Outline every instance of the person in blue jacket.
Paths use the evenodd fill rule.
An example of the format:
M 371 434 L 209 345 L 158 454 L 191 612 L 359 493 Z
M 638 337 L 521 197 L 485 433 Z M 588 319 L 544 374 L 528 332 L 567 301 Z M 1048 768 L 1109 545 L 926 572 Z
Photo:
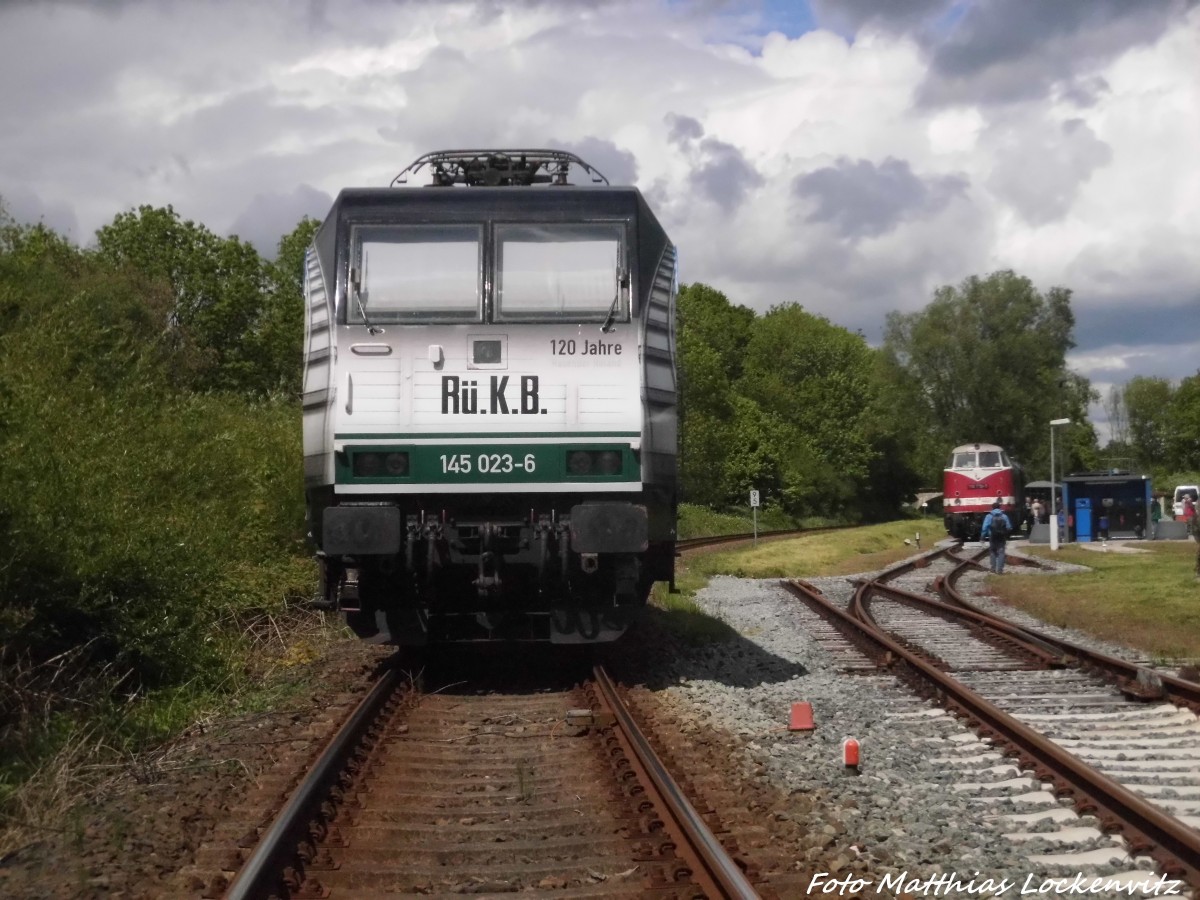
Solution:
M 1012 532 L 1012 523 L 1006 514 L 1002 511 L 1000 502 L 996 501 L 982 523 L 981 538 L 989 543 L 990 567 L 993 574 L 1003 574 L 1006 551 L 1006 542 L 1008 537 Z

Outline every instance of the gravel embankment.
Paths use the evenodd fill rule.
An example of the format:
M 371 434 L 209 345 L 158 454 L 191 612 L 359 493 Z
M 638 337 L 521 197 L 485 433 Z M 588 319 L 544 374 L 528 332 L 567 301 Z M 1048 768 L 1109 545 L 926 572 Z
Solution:
M 715 644 L 681 651 L 667 666 L 665 697 L 711 727 L 726 729 L 746 739 L 746 772 L 766 772 L 759 776 L 828 810 L 856 840 L 851 852 L 865 855 L 880 878 L 900 874 L 926 883 L 925 890 L 909 890 L 912 896 L 1020 896 L 1023 887 L 1035 894 L 1043 879 L 1070 874 L 1035 858 L 1062 848 L 1058 841 L 1035 838 L 1018 842 L 1004 837 L 1005 832 L 1053 830 L 1048 819 L 1018 826 L 997 817 L 1020 811 L 1016 797 L 1031 790 L 1013 766 L 958 723 L 888 675 L 845 675 L 825 645 L 813 637 L 812 616 L 775 581 L 717 577 L 695 597 L 702 610 L 729 623 L 737 636 Z M 859 576 L 806 579 L 836 602 L 847 603 Z M 785 729 L 792 703 L 812 702 L 817 727 L 812 733 L 790 733 Z M 841 763 L 844 738 L 855 737 L 862 747 L 861 775 L 848 774 Z M 960 591 L 982 607 L 998 606 L 980 595 L 985 577 L 973 574 L 959 580 Z M 1103 645 L 1080 634 L 1062 632 L 1068 639 L 1128 658 L 1139 659 L 1137 651 Z M 1133 866 L 1128 862 L 1083 868 L 1088 877 L 1129 871 Z M 966 783 L 1014 780 L 1010 798 L 992 788 L 973 790 Z M 955 872 L 962 884 L 937 890 L 924 880 Z M 883 889 L 879 882 L 862 887 L 863 896 L 894 896 L 901 891 Z M 1054 571 L 1011 567 L 1023 577 L 1053 576 Z M 1096 850 L 1114 845 L 1108 836 L 1095 841 Z M 994 882 L 992 891 L 979 889 L 987 878 Z M 1130 896 L 1115 891 L 1086 896 Z M 1148 859 L 1133 864 L 1148 870 Z

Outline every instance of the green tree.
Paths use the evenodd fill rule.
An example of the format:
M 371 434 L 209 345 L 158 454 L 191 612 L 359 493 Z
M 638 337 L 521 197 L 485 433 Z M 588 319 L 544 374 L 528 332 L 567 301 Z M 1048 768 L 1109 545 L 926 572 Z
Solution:
M 1103 407 L 1108 421 L 1111 437 L 1106 451 L 1110 452 L 1114 444 L 1122 448 L 1128 448 L 1130 441 L 1128 414 L 1123 387 L 1118 385 L 1112 385 L 1103 403 Z
M 1048 470 L 1048 420 L 1065 416 L 1074 420 L 1064 466 L 1095 460 L 1095 434 L 1086 418 L 1088 403 L 1098 398 L 1087 380 L 1067 370 L 1065 358 L 1072 346 L 1074 321 L 1068 288 L 1054 287 L 1042 295 L 1029 280 L 1010 271 L 998 271 L 984 278 L 972 276 L 957 287 L 945 286 L 936 291 L 932 302 L 921 312 L 909 314 L 891 313 L 888 318 L 883 350 L 919 389 L 909 400 L 920 408 L 913 417 L 928 424 L 944 451 L 957 444 L 980 441 L 999 443 L 1030 469 Z
M 322 222 L 305 215 L 289 233 L 281 237 L 278 243 L 276 257 L 272 265 L 271 275 L 280 287 L 289 286 L 294 292 L 294 296 L 302 297 L 304 288 L 306 252 Z
M 775 307 L 755 321 L 750 341 L 746 348 L 743 375 L 736 385 L 738 392 L 753 400 L 787 431 L 787 453 L 777 463 L 794 513 L 810 511 L 830 513 L 851 503 L 865 490 L 877 451 L 868 437 L 869 417 L 877 402 L 879 386 L 874 378 L 873 353 L 862 337 L 807 312 L 799 304 L 789 303 Z
M 909 376 L 896 367 L 885 353 L 876 349 L 872 354 L 872 379 L 875 385 L 874 402 L 865 419 L 864 428 L 866 438 L 875 451 L 869 466 L 867 496 L 861 499 L 869 515 L 881 517 L 891 514 L 903 504 L 911 501 L 921 488 L 936 486 L 940 491 L 940 474 L 946 453 L 944 447 L 934 445 L 929 439 L 930 430 L 918 417 L 923 407 L 909 400 L 919 392 Z M 937 478 L 931 481 L 925 472 L 934 472 Z
M 1169 381 L 1163 378 L 1138 376 L 1129 381 L 1122 389 L 1123 402 L 1127 413 L 1129 442 L 1131 450 L 1139 467 L 1150 469 L 1161 467 L 1167 463 L 1167 439 L 1170 432 L 1169 423 L 1169 411 L 1174 391 Z
M 1183 379 L 1171 399 L 1167 417 L 1168 429 L 1165 441 L 1168 460 L 1177 471 L 1200 472 L 1200 371 L 1197 374 Z
M 741 504 L 752 487 L 793 516 L 855 517 L 892 514 L 920 485 L 910 458 L 919 433 L 899 396 L 907 375 L 866 345 L 863 338 L 789 303 L 760 316 L 732 303 L 723 293 L 700 283 L 681 290 L 679 306 L 679 360 L 681 377 L 680 470 L 682 494 L 688 501 L 712 505 Z
M 734 394 L 730 401 L 733 417 L 730 425 L 722 430 L 724 441 L 721 472 L 726 504 L 746 505 L 750 489 L 758 489 L 766 498 L 783 500 L 786 509 L 784 460 L 786 447 L 791 436 L 789 429 L 774 416 L 750 398 Z
M 756 316 L 753 310 L 730 302 L 725 294 L 707 285 L 697 283 L 681 286 L 677 303 L 678 321 L 681 343 L 693 346 L 700 344 L 708 346 L 716 353 L 721 367 L 731 383 L 741 376 L 744 350 L 749 340 Z
M 260 393 L 275 389 L 287 380 L 274 355 L 265 351 L 264 321 L 269 320 L 272 294 L 269 268 L 252 246 L 235 237 L 222 238 L 190 220 L 182 220 L 172 207 L 160 208 L 145 206 L 122 214 L 97 231 L 98 257 L 116 268 L 130 268 L 152 278 L 161 278 L 169 284 L 173 300 L 167 324 L 179 352 L 207 360 L 207 364 L 188 367 L 196 379 L 194 387 Z
M 256 338 L 267 371 L 273 373 L 278 387 L 286 393 L 298 396 L 300 391 L 304 349 L 303 340 L 306 316 L 304 283 L 306 251 L 321 223 L 306 215 L 291 232 L 280 239 L 276 259 L 268 267 L 269 290 L 264 303 Z
M 83 257 L 69 241 L 41 224 L 29 226 L 15 223 L 0 202 L 0 335 L 16 324 L 22 315 L 31 312 L 26 307 L 24 286 L 36 282 L 46 273 L 76 272 L 83 263 Z
M 177 329 L 166 326 L 178 300 L 166 279 L 85 254 L 44 227 L 0 224 L 0 408 L 0 680 L 18 652 L 34 663 L 76 648 L 87 648 L 85 665 L 131 690 L 218 683 L 229 674 L 222 661 L 236 639 L 234 616 L 310 589 L 308 552 L 303 543 L 303 504 L 296 464 L 300 451 L 295 404 L 219 392 L 195 393 L 180 388 Z M 0 760 L 5 756 L 5 736 L 0 734 Z
M 680 456 L 679 475 L 682 496 L 689 502 L 708 505 L 720 505 L 731 491 L 724 478 L 726 453 L 731 440 L 732 400 L 730 386 L 716 351 L 708 345 L 694 339 L 690 341 L 680 340 Z
M 678 358 L 680 389 L 679 411 L 680 443 L 680 481 L 682 498 L 690 502 L 718 506 L 733 500 L 744 479 L 730 475 L 731 470 L 743 471 L 743 463 L 731 466 L 728 453 L 733 442 L 736 399 L 731 385 L 741 372 L 743 353 L 755 315 L 747 308 L 733 305 L 723 293 L 703 284 L 682 286 L 678 298 Z

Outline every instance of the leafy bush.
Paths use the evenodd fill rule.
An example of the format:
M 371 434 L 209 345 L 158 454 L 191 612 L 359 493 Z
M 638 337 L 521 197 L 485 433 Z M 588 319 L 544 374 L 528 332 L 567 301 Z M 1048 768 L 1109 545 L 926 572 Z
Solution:
M 34 669 L 65 653 L 70 657 L 79 683 L 95 682 L 117 692 L 115 706 L 86 714 L 102 718 L 128 698 L 153 693 L 167 697 L 216 689 L 239 672 L 240 627 L 247 617 L 312 593 L 314 569 L 304 542 L 299 407 L 292 397 L 190 393 L 179 375 L 193 356 L 179 327 L 169 323 L 171 299 L 167 285 L 130 270 L 117 271 L 32 229 L 7 229 L 0 245 L 0 667 Z M 17 722 L 21 709 L 0 708 L 0 758 L 36 750 L 62 732 L 61 710 L 47 711 L 48 730 L 39 737 Z M 164 714 L 126 711 L 119 717 L 146 733 Z M 69 702 L 63 707 L 72 719 L 82 708 Z
M 749 506 L 745 510 L 721 512 L 708 507 L 681 503 L 678 510 L 678 535 L 682 539 L 732 534 L 751 533 L 754 526 L 753 517 Z M 759 509 L 757 518 L 759 531 L 784 530 L 802 527 L 799 523 L 777 507 L 769 505 Z

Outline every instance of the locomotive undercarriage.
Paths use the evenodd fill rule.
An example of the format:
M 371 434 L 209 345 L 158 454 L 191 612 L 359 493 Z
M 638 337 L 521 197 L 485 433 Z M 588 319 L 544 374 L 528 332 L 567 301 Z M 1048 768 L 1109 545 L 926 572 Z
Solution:
M 987 513 L 955 513 L 945 515 L 945 525 L 948 535 L 952 538 L 965 541 L 979 541 L 983 519 Z
M 584 504 L 587 520 L 598 521 L 607 528 L 573 528 L 570 512 L 529 510 L 522 518 L 498 515 L 455 517 L 422 509 L 405 514 L 396 552 L 320 555 L 324 596 L 329 605 L 342 611 L 350 627 L 363 639 L 411 644 L 459 641 L 526 640 L 572 643 L 606 642 L 618 638 L 645 604 L 655 574 L 673 563 L 674 542 L 651 542 L 645 539 L 645 508 L 628 502 Z M 575 505 L 576 518 L 586 518 Z

